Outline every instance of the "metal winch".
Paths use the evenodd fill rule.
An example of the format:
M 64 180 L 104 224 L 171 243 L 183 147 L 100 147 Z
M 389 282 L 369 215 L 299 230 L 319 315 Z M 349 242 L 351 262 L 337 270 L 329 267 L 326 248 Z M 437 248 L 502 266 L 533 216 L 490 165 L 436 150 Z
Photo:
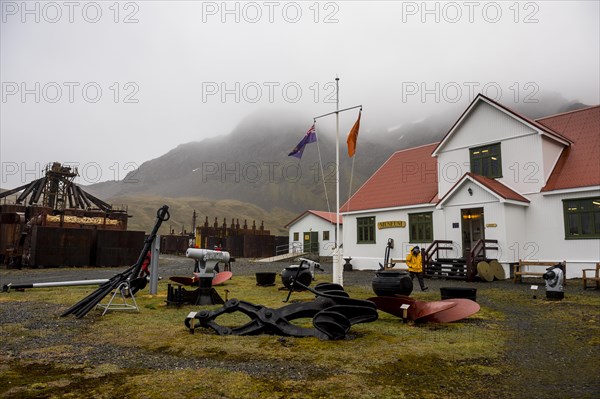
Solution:
M 186 252 L 186 257 L 194 259 L 196 263 L 196 266 L 194 272 L 200 278 L 214 278 L 216 274 L 215 271 L 219 262 L 226 264 L 230 261 L 230 256 L 229 252 L 195 248 L 188 248 Z
M 543 275 L 543 279 L 545 280 L 546 296 L 547 299 L 557 300 L 561 300 L 564 298 L 563 281 L 564 277 L 564 273 L 562 269 L 562 264 L 557 264 L 557 265 L 547 268 L 545 273 Z

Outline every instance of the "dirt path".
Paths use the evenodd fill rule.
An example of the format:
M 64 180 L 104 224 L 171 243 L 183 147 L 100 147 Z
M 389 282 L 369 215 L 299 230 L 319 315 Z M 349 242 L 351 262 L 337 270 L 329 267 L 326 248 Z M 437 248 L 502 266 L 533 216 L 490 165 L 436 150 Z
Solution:
M 598 307 L 572 303 L 568 296 L 564 301 L 555 302 L 529 297 L 517 302 L 500 302 L 488 305 L 503 313 L 506 318 L 504 322 L 505 328 L 509 330 L 512 338 L 507 341 L 504 359 L 506 372 L 503 385 L 507 388 L 504 397 L 509 398 L 597 398 L 600 393 L 600 342 L 598 337 L 600 322 L 600 312 Z M 597 328 L 590 329 L 590 324 Z

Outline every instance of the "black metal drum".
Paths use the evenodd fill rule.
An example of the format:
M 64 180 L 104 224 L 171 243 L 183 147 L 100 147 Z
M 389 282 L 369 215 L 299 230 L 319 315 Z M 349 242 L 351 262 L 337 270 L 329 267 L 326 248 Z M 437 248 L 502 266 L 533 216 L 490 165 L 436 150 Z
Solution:
M 379 270 L 376 274 L 372 281 L 372 287 L 375 294 L 379 296 L 395 296 L 395 294 L 409 296 L 412 292 L 413 288 L 413 284 L 408 272 L 395 270 Z
M 296 278 L 298 282 L 306 286 L 309 286 L 312 280 L 312 276 L 308 267 L 303 265 L 301 267 L 299 274 L 298 273 L 298 265 L 292 265 L 285 268 L 281 273 L 281 278 L 282 282 L 287 289 L 291 288 L 292 280 Z M 297 273 L 299 275 L 296 277 Z

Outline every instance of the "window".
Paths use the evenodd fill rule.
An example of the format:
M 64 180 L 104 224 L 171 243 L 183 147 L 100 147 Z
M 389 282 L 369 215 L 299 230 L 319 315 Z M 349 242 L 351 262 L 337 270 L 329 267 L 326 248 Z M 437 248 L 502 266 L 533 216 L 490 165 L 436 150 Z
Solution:
M 470 149 L 470 158 L 471 172 L 480 175 L 491 178 L 495 178 L 502 177 L 500 143 Z
M 357 218 L 357 244 L 371 243 L 375 243 L 375 217 L 364 217 L 362 218 Z
M 293 241 L 297 242 L 298 240 L 299 242 L 299 232 L 294 232 L 293 235 Z
M 572 239 L 600 238 L 600 197 L 594 198 L 563 200 L 564 217 L 565 225 L 565 239 Z
M 432 212 L 427 212 L 425 213 L 421 213 L 409 214 L 409 238 L 411 243 L 433 242 L 433 229 Z
M 323 241 L 328 241 L 330 238 L 330 232 L 328 231 L 323 231 Z

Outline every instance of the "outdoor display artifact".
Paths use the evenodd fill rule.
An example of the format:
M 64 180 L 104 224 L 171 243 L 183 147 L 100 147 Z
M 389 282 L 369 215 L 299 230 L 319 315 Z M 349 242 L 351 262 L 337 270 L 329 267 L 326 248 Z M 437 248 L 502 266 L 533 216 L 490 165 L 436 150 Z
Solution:
M 547 268 L 545 273 L 543 275 L 543 279 L 545 280 L 546 296 L 547 299 L 561 300 L 564 299 L 564 293 L 562 281 L 563 281 L 563 274 L 562 265 L 563 264 L 559 263 L 554 266 Z
M 315 270 L 323 271 L 320 263 L 304 258 L 300 258 L 300 265 L 292 265 L 285 268 L 281 271 L 281 279 L 284 287 L 289 289 L 293 286 L 293 282 L 296 281 L 302 283 L 302 285 L 295 286 L 295 290 L 302 290 L 301 286 L 310 286 L 311 281 L 315 280 Z
M 394 264 L 390 264 L 390 253 L 392 248 L 393 250 L 394 246 L 394 239 L 392 238 L 388 238 L 385 251 L 384 258 L 384 262 L 383 264 L 379 263 L 380 269 L 384 270 L 389 267 L 393 267 L 396 265 Z
M 186 256 L 195 260 L 195 270 L 193 278 L 176 276 L 170 277 L 170 280 L 180 284 L 191 285 L 198 285 L 197 289 L 193 291 L 187 291 L 181 287 L 174 288 L 169 285 L 167 300 L 167 304 L 172 304 L 180 305 L 186 303 L 190 303 L 198 305 L 202 305 L 223 304 L 224 302 L 218 293 L 212 286 L 223 282 L 232 277 L 232 272 L 226 271 L 217 274 L 216 271 L 218 263 L 222 262 L 226 264 L 230 261 L 230 254 L 225 251 L 221 251 L 193 248 L 189 248 L 186 252 Z
M 139 290 L 144 288 L 147 283 L 146 277 L 140 277 L 140 272 L 146 255 L 151 248 L 152 244 L 162 223 L 170 218 L 167 205 L 163 205 L 157 212 L 157 218 L 154 226 L 151 232 L 145 240 L 144 246 L 136 263 L 123 272 L 115 275 L 93 292 L 65 311 L 61 316 L 62 317 L 73 314 L 78 318 L 82 318 L 97 305 L 101 302 L 103 298 L 113 291 L 126 286 L 132 295 Z
M 480 310 L 480 305 L 476 302 L 469 299 L 461 298 L 446 299 L 441 301 L 422 301 L 416 300 L 408 296 L 398 295 L 393 297 L 387 296 L 380 296 L 367 299 L 377 305 L 377 309 L 401 318 L 411 320 L 419 323 L 428 322 L 446 323 L 460 320 L 470 316 L 476 313 Z
M 375 304 L 369 301 L 350 298 L 341 285 L 329 283 L 322 283 L 312 289 L 307 286 L 302 287 L 315 294 L 317 298 L 310 302 L 298 302 L 275 309 L 235 299 L 227 301 L 223 307 L 214 311 L 203 310 L 199 312 L 191 312 L 185 320 L 185 324 L 192 334 L 197 327 L 209 328 L 221 335 L 249 335 L 268 334 L 298 337 L 316 337 L 323 340 L 335 340 L 344 338 L 352 325 L 359 323 L 371 322 L 377 320 L 378 316 Z M 252 320 L 241 326 L 233 328 L 219 325 L 215 320 L 221 315 L 235 312 L 242 312 Z M 292 324 L 293 319 L 312 318 L 313 327 L 302 327 Z M 293 284 L 303 285 L 297 281 Z
M 2 292 L 8 292 L 11 290 L 21 290 L 33 288 L 39 288 L 62 287 L 78 286 L 89 285 L 99 285 L 105 283 L 109 281 L 108 279 L 94 279 L 90 280 L 83 280 L 65 281 L 51 282 L 31 283 L 11 284 L 13 283 L 4 284 L 2 288 Z

